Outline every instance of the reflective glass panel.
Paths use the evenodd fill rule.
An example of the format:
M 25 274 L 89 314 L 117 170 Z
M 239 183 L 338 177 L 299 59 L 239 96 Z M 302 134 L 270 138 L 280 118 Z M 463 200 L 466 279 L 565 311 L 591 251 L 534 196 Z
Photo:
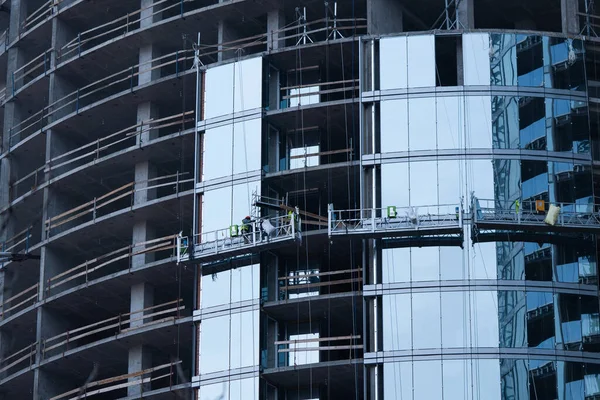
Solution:
M 423 162 L 412 162 L 410 165 L 410 205 L 416 207 L 434 205 L 438 204 L 437 197 L 437 184 L 438 180 L 437 173 L 437 162 L 433 161 L 425 161 Z M 400 187 L 399 190 L 406 190 L 406 187 Z
M 410 192 L 405 189 L 409 186 L 409 172 L 408 163 L 396 163 L 394 164 L 383 164 L 381 167 L 381 203 L 383 207 L 387 207 L 389 205 L 395 205 L 401 207 L 410 205 L 409 194 Z
M 410 294 L 403 294 L 399 295 L 383 295 L 383 350 L 407 350 L 412 349 L 412 329 L 411 306 L 411 298 Z
M 514 149 L 519 148 L 519 102 L 517 97 L 511 96 L 494 96 L 492 99 L 492 119 L 493 147 L 499 149 Z
M 408 52 L 408 88 L 425 87 L 431 87 L 436 86 L 435 69 L 435 35 L 423 35 L 421 36 L 410 36 L 407 38 Z M 402 72 L 396 69 L 394 73 Z
M 498 301 L 499 337 L 500 347 L 517 348 L 527 347 L 526 305 L 525 291 L 498 291 Z
M 460 161 L 456 160 L 451 160 L 447 161 L 438 161 L 438 204 L 443 205 L 452 205 L 460 203 L 461 193 L 461 179 L 459 179 L 461 174 Z
M 582 338 L 582 319 L 579 296 L 570 294 L 559 293 L 555 295 L 555 304 L 557 311 L 555 319 L 556 346 L 565 350 L 580 350 Z
M 504 358 L 500 360 L 501 380 L 502 399 L 525 400 L 530 400 L 529 392 L 528 375 L 528 361 L 521 359 L 514 359 Z
M 521 148 L 532 150 L 547 150 L 546 123 L 546 99 L 538 97 L 522 97 L 519 101 L 519 116 L 520 144 Z
M 500 364 L 498 359 L 474 359 L 472 368 L 474 373 L 473 385 L 474 399 L 501 399 L 501 383 L 499 378 L 500 374 Z
M 467 399 L 471 398 L 471 381 L 472 372 L 471 369 L 471 360 L 445 360 L 442 362 L 443 370 L 443 393 L 444 399 Z
M 441 292 L 441 299 L 442 321 L 442 348 L 469 348 L 471 344 L 470 331 L 469 327 L 470 321 L 470 312 L 469 308 L 470 300 L 470 293 L 465 291 L 460 292 Z
M 442 368 L 441 361 L 437 360 L 432 361 L 417 361 L 413 363 L 414 399 L 442 399 Z
M 554 299 L 552 293 L 544 292 L 539 292 L 529 291 L 526 296 L 527 310 L 527 321 L 528 343 L 529 347 L 548 349 L 553 349 L 555 345 L 554 305 Z
M 491 85 L 516 86 L 517 84 L 517 71 L 516 48 L 516 35 L 512 34 L 490 34 L 492 50 L 491 65 Z
M 204 110 L 204 115 L 205 119 L 213 118 L 222 115 L 226 115 L 233 112 L 234 90 L 233 91 L 234 79 L 234 64 L 232 63 L 207 69 L 205 77 Z
M 202 169 L 203 174 L 202 181 L 205 181 L 231 175 L 234 152 L 233 141 L 233 125 L 225 125 L 217 128 L 207 130 L 203 136 L 204 140 L 203 150 Z
M 400 37 L 389 37 L 380 39 L 380 90 L 402 88 L 406 88 L 408 80 L 407 45 L 407 38 L 404 36 Z
M 221 371 L 229 369 L 230 348 L 229 347 L 230 317 L 228 315 L 220 317 L 204 319 L 201 324 L 201 341 L 200 364 L 200 373 L 204 374 Z
M 380 118 L 381 152 L 408 151 L 409 147 L 408 122 L 408 100 L 403 99 L 397 100 L 389 100 L 380 102 Z
M 259 361 L 259 311 L 248 311 L 250 312 L 234 313 L 231 314 L 230 358 L 230 368 L 233 369 L 251 366 L 258 365 Z
M 473 347 L 498 347 L 499 343 L 498 312 L 498 300 L 496 291 L 475 291 L 471 293 L 472 306 L 471 304 L 472 314 L 471 320 L 472 336 L 472 343 Z
M 234 124 L 233 139 L 233 174 L 236 174 L 260 170 L 261 166 L 261 119 L 254 119 Z M 223 168 L 225 160 L 223 160 L 222 153 L 228 151 L 228 147 L 221 147 L 217 154 L 220 160 L 220 166 L 222 171 L 227 171 L 227 168 Z
M 523 35 L 517 34 L 517 43 L 516 47 L 517 55 L 518 86 L 542 87 L 544 79 L 544 69 L 542 41 L 541 36 L 533 35 Z
M 438 248 L 433 248 L 429 247 L 423 248 L 413 247 L 411 250 L 411 257 L 412 281 L 430 281 L 439 280 L 440 272 L 439 264 L 440 264 L 439 252 Z
M 410 248 L 398 248 L 394 249 L 382 249 L 382 283 L 405 282 L 410 281 L 411 277 Z
M 458 247 L 440 247 L 440 271 L 442 280 L 455 280 L 466 279 L 468 274 L 468 268 L 467 263 L 464 262 L 463 257 L 463 251 Z
M 531 397 L 541 399 L 557 399 L 557 378 L 556 373 L 557 363 L 554 361 L 530 359 L 529 362 L 529 389 Z
M 409 147 L 411 151 L 428 150 L 436 150 L 436 122 L 431 114 L 435 107 L 435 97 L 429 97 L 427 98 L 414 98 L 409 101 Z M 387 151 L 383 146 L 381 151 Z
M 263 80 L 262 67 L 263 61 L 262 57 L 257 57 L 234 63 L 235 86 L 234 87 L 234 111 L 237 112 L 260 108 L 262 104 L 262 84 Z
M 437 149 L 459 149 L 463 147 L 462 138 L 463 127 L 462 108 L 463 98 L 455 96 L 450 97 L 436 96 L 437 134 Z
M 466 96 L 465 100 L 466 140 L 466 147 L 476 149 L 492 149 L 491 100 L 490 96 Z
M 411 362 L 395 362 L 391 363 L 384 363 L 383 367 L 384 377 L 383 381 L 384 393 L 384 399 L 412 399 L 413 365 Z
M 465 86 L 474 85 L 483 85 L 488 86 L 490 83 L 490 39 L 488 34 L 477 33 L 463 34 L 463 49 L 464 71 L 464 82 Z
M 413 310 L 412 319 L 413 317 L 413 345 L 414 349 L 426 349 L 441 348 L 440 304 L 440 293 L 414 293 L 412 302 Z
M 546 87 L 552 87 L 557 89 L 561 89 L 579 91 L 585 91 L 584 51 L 582 41 L 578 39 L 572 39 L 553 37 L 544 38 L 544 59 L 547 71 L 546 78 Z

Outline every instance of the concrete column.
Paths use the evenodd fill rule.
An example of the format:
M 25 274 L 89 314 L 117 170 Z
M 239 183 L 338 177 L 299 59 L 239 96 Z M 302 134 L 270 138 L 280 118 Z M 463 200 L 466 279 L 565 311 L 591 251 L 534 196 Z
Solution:
M 268 12 L 267 17 L 267 37 L 268 41 L 267 48 L 269 50 L 273 50 L 285 47 L 285 44 L 283 40 L 281 40 L 286 34 L 282 32 L 277 32 L 285 26 L 285 15 L 282 9 L 277 9 Z
M 162 17 L 162 13 L 158 12 L 163 8 L 164 4 L 156 6 L 152 6 L 155 0 L 141 0 L 140 9 L 141 7 L 140 20 L 140 27 L 143 28 L 150 26 L 155 21 L 159 21 Z
M 154 295 L 154 288 L 148 283 L 142 282 L 131 287 L 130 308 L 130 312 L 142 310 L 153 305 Z M 151 351 L 148 347 L 141 345 L 137 345 L 129 349 L 128 360 L 128 373 L 138 372 L 152 367 L 152 355 Z M 140 385 L 135 385 L 128 387 L 127 392 L 128 396 L 138 395 L 150 390 L 150 383 Z M 131 316 L 132 319 L 139 319 L 131 323 L 131 327 L 143 325 L 144 321 L 140 319 L 143 313 L 136 313 Z M 130 378 L 129 381 L 135 381 L 140 379 L 141 377 Z
M 577 14 L 579 10 L 578 7 L 578 0 L 561 0 L 561 11 L 562 33 L 567 34 L 576 35 L 580 33 L 579 18 Z
M 474 0 L 461 0 L 457 10 L 458 28 L 463 29 L 475 29 L 474 14 Z
M 0 332 L 0 360 L 7 356 L 11 354 L 12 347 L 12 335 L 7 331 L 2 329 Z M 7 371 L 0 373 L 0 379 L 3 379 L 8 376 Z M 17 350 L 19 349 L 14 349 Z
M 219 49 L 218 57 L 218 61 L 221 61 L 233 58 L 236 56 L 235 50 L 224 51 L 223 43 L 227 43 L 235 40 L 240 37 L 234 29 L 233 26 L 222 20 L 218 23 L 218 51 Z
M 152 70 L 150 69 L 156 64 L 150 61 L 160 56 L 157 46 L 151 44 L 147 44 L 140 47 L 139 52 L 139 68 L 138 85 L 142 85 L 150 82 L 160 77 L 160 67 Z
M 372 0 L 367 2 L 367 29 L 369 34 L 381 34 L 401 32 L 403 31 L 403 8 L 400 1 L 394 0 Z
M 58 18 L 54 18 L 52 21 L 52 41 L 53 47 L 58 51 L 51 51 L 51 66 L 54 67 L 62 61 L 57 56 L 57 52 L 61 50 L 63 46 L 67 44 L 71 39 L 77 36 L 77 32 L 69 26 L 68 26 L 66 22 Z M 68 58 L 72 57 L 75 54 L 69 53 L 67 57 Z
M 21 23 L 25 20 L 27 12 L 27 2 L 22 0 L 10 0 L 10 12 L 9 35 L 9 42 L 13 42 L 18 37 L 20 33 Z
M 159 119 L 159 110 L 158 106 L 154 103 L 150 102 L 145 102 L 138 105 L 137 116 L 137 122 L 138 124 L 151 119 Z M 137 129 L 140 133 L 137 137 L 137 144 L 147 143 L 149 141 L 158 137 L 158 130 L 154 129 L 148 131 L 148 125 L 144 124 Z
M 134 224 L 133 229 L 132 241 L 133 245 L 145 242 L 152 239 L 156 238 L 155 229 L 145 220 L 143 221 L 139 221 Z M 154 252 L 149 254 L 140 254 L 132 256 L 131 268 L 134 269 L 143 267 L 147 263 L 151 262 L 155 260 L 155 256 Z M 143 246 L 133 248 L 133 253 L 143 250 Z
M 135 165 L 135 184 L 134 205 L 142 204 L 148 201 L 156 198 L 156 189 L 141 190 L 156 185 L 156 181 L 147 181 L 157 176 L 156 168 L 152 163 L 145 161 Z

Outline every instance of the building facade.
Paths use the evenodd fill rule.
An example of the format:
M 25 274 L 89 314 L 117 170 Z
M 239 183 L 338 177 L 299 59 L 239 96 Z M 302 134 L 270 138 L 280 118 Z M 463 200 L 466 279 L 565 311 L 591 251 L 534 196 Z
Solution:
M 89 398 L 108 399 L 286 400 L 387 399 L 594 399 L 600 396 L 600 320 L 598 278 L 600 119 L 599 14 L 590 0 L 424 0 L 282 1 L 214 0 L 6 0 L 0 2 L 0 94 L 3 131 L 0 158 L 0 244 L 11 256 L 0 263 L 0 398 L 46 400 Z

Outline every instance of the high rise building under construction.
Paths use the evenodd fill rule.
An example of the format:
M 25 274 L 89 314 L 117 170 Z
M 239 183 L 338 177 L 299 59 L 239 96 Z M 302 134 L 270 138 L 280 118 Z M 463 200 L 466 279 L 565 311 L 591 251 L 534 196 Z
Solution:
M 0 400 L 136 399 L 255 400 L 552 400 L 600 399 L 600 321 L 597 261 L 600 229 L 600 9 L 589 0 L 0 0 L 0 126 Z

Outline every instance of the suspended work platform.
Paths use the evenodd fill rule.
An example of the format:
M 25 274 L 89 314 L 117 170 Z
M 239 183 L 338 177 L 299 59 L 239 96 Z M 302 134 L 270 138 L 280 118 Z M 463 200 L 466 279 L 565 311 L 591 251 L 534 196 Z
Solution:
M 389 206 L 385 208 L 346 210 L 335 210 L 331 204 L 328 210 L 328 233 L 330 237 L 348 236 L 367 239 L 382 238 L 390 241 L 389 247 L 441 245 L 463 245 L 463 212 L 461 204 L 414 207 L 401 207 Z
M 300 220 L 295 212 L 281 217 L 255 219 L 241 225 L 233 225 L 228 228 L 196 235 L 191 238 L 179 235 L 177 239 L 177 262 L 200 264 L 226 260 L 231 258 L 256 254 L 266 250 L 270 250 L 293 244 L 300 244 L 302 239 L 300 229 Z
M 471 204 L 471 217 L 473 225 L 473 240 L 477 242 L 502 240 L 513 241 L 531 241 L 554 242 L 572 239 L 576 237 L 600 233 L 600 216 L 593 204 L 584 204 L 562 203 L 550 204 L 542 200 L 521 202 L 516 201 L 509 207 L 500 207 L 495 200 L 486 200 L 473 197 Z

